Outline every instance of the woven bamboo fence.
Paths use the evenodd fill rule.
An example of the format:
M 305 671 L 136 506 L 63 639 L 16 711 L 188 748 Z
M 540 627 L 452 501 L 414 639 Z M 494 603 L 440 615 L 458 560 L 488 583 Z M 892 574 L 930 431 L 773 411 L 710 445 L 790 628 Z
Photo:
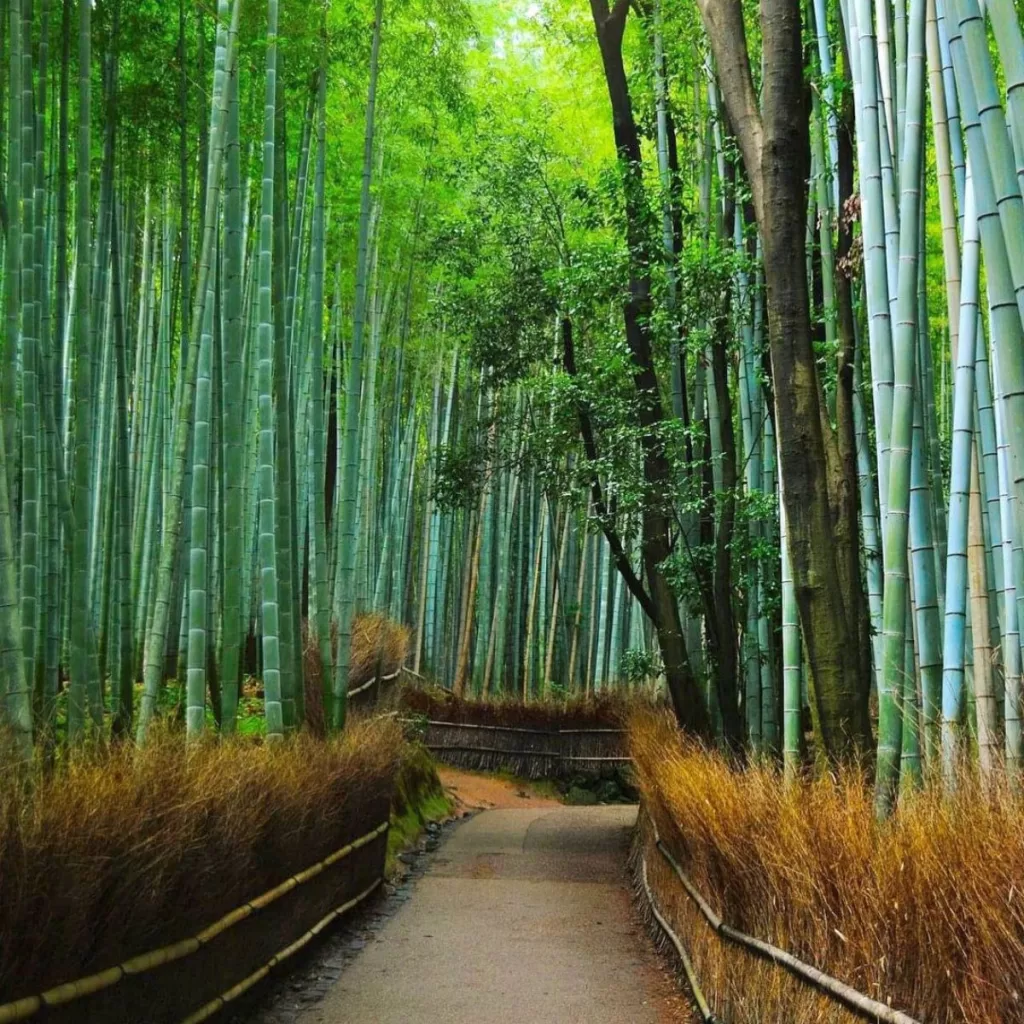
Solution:
M 539 728 L 497 724 L 485 724 L 419 719 L 423 741 L 440 762 L 470 770 L 505 771 L 523 778 L 536 779 L 598 774 L 611 769 L 620 769 L 631 763 L 625 752 L 625 737 L 622 729 L 592 726 L 549 728 Z

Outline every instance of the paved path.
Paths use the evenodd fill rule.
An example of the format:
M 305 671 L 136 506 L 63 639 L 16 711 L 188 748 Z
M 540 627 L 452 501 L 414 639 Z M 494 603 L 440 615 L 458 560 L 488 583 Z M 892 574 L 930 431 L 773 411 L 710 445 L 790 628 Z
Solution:
M 653 958 L 648 941 L 634 922 L 625 885 L 625 855 L 636 808 L 611 806 L 586 808 L 543 808 L 485 811 L 460 827 L 439 851 L 428 873 L 417 884 L 413 895 L 342 975 L 325 1000 L 302 1017 L 302 1024 L 415 1024 L 422 1021 L 455 1024 L 655 1024 L 680 1020 L 680 998 Z

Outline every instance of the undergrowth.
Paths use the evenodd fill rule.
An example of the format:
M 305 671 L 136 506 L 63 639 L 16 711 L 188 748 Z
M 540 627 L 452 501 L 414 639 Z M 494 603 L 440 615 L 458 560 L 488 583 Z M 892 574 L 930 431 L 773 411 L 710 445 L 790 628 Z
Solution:
M 354 620 L 348 688 L 355 689 L 372 679 L 377 671 L 383 676 L 391 675 L 404 664 L 411 633 L 409 628 L 377 614 L 360 614 Z M 324 735 L 323 698 L 324 674 L 318 645 L 303 624 L 303 669 L 306 727 L 317 735 Z M 259 676 L 247 674 L 241 681 L 235 730 L 240 736 L 264 736 L 266 732 L 263 683 Z M 161 687 L 156 702 L 157 716 L 174 727 L 184 725 L 187 683 L 168 678 Z M 56 737 L 59 742 L 65 738 L 68 692 L 66 687 L 58 693 L 56 704 Z M 138 719 L 143 690 L 142 683 L 138 681 L 134 688 L 134 721 Z M 207 728 L 216 729 L 216 715 L 208 704 L 206 711 Z M 337 647 L 337 631 L 334 627 L 332 641 L 335 654 Z M 254 661 L 251 667 L 258 668 L 258 663 Z M 326 680 L 329 687 L 333 680 Z
M 788 787 L 772 764 L 737 770 L 723 758 L 684 739 L 667 713 L 636 709 L 630 720 L 629 742 L 644 803 L 657 822 L 663 839 L 707 900 L 729 925 L 781 946 L 872 996 L 931 1024 L 1024 1022 L 1019 988 L 1024 969 L 1024 800 L 1000 783 L 985 793 L 968 777 L 949 799 L 934 787 L 902 795 L 899 812 L 885 824 L 876 823 L 869 781 L 853 770 L 804 779 Z M 675 910 L 700 979 L 722 1019 L 797 1024 L 853 1020 L 773 967 L 721 942 L 703 922 L 660 857 L 648 846 L 648 863 L 658 896 Z
M 204 743 L 186 749 L 180 734 L 156 734 L 141 751 L 129 745 L 83 752 L 62 762 L 49 775 L 26 778 L 11 770 L 0 775 L 0 1003 L 111 966 L 130 956 L 184 938 L 376 826 L 385 811 L 403 742 L 399 726 L 389 719 L 353 722 L 343 734 L 326 742 L 301 733 L 275 745 L 243 740 Z

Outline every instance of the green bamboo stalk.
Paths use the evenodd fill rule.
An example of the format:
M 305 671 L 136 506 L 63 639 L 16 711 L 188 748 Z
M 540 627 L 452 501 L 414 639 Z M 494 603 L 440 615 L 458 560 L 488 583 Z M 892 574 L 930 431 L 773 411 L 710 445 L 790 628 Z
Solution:
M 184 509 L 185 482 L 189 451 L 190 423 L 196 389 L 199 350 L 213 256 L 224 158 L 227 115 L 226 89 L 212 117 L 211 146 L 211 163 L 203 222 L 203 235 L 192 314 L 184 363 L 180 370 L 182 384 L 174 422 L 174 437 L 169 459 L 169 487 L 165 510 L 152 621 L 145 646 L 143 692 L 137 732 L 137 741 L 143 743 L 155 710 L 162 679 L 163 659 L 172 608 L 175 564 L 178 560 Z M 237 42 L 241 0 L 234 0 L 225 66 L 228 74 L 233 71 L 237 55 Z M 276 45 L 276 2 L 267 0 L 273 15 L 274 32 L 267 46 L 272 53 Z
M 324 489 L 325 469 L 325 438 L 323 384 L 323 354 L 324 348 L 323 325 L 325 229 L 326 96 L 327 74 L 325 66 L 319 72 L 316 124 L 317 153 L 315 170 L 311 260 L 310 266 L 312 323 L 311 346 L 312 354 L 310 443 L 312 447 L 310 479 L 313 494 L 311 525 L 313 579 L 311 589 L 315 603 L 315 614 L 312 618 L 319 646 L 322 669 L 325 721 L 331 721 L 330 705 L 333 671 L 328 584 L 326 514 Z
M 368 250 L 375 111 L 383 14 L 383 0 L 376 0 L 364 142 L 357 264 L 356 297 L 352 344 L 346 386 L 342 495 L 339 513 L 340 575 L 341 594 L 338 631 L 338 651 L 335 667 L 332 720 L 335 729 L 343 729 L 346 719 L 353 618 L 355 609 L 356 511 L 359 493 L 359 443 L 360 407 L 368 266 Z
M 877 679 L 882 663 L 881 637 L 882 593 L 881 547 L 875 486 L 870 457 L 867 419 L 862 395 L 863 381 L 863 342 L 862 333 L 855 318 L 856 346 L 855 353 L 853 409 L 857 451 L 858 480 L 860 495 L 862 536 L 866 585 L 872 634 L 872 646 L 874 666 L 873 683 L 877 687 Z
M 566 555 L 570 532 L 570 516 L 567 510 L 562 513 L 563 524 L 557 553 L 556 568 L 553 590 L 551 613 L 547 638 L 543 676 L 543 692 L 547 696 L 554 681 L 554 668 L 558 625 L 560 624 L 560 610 L 562 602 L 562 579 L 566 562 Z
M 1018 581 L 1014 557 L 1014 539 L 1021 537 L 1015 514 L 1015 505 L 1010 496 L 1011 485 L 1005 423 L 1006 410 L 1001 394 L 997 394 L 996 426 L 999 451 L 999 484 L 1001 523 L 1003 540 L 1002 555 L 1006 585 L 1003 594 L 1003 642 L 1004 704 L 1003 709 L 1006 768 L 1011 778 L 1019 777 L 1024 754 L 1021 721 L 1021 640 L 1018 616 Z M 999 382 L 997 355 L 993 349 L 994 365 L 994 379 Z
M 50 255 L 48 245 L 46 142 L 46 127 L 49 45 L 49 0 L 42 0 L 40 7 L 40 29 L 34 127 L 33 260 L 35 280 L 35 330 L 37 345 L 38 451 L 37 465 L 38 551 L 39 556 L 37 605 L 38 621 L 37 664 L 30 683 L 37 694 L 37 703 L 42 694 L 44 672 L 52 679 L 57 670 L 55 661 L 50 663 L 49 672 L 45 651 L 48 627 L 53 623 L 45 614 L 52 605 L 50 591 L 53 578 L 48 570 L 48 557 L 45 545 L 49 521 L 56 513 L 56 505 L 48 506 L 48 499 L 53 497 L 54 487 L 46 478 L 47 473 L 49 437 L 48 410 L 52 405 L 53 376 L 49 371 L 51 352 L 51 312 L 49 278 Z
M 934 545 L 930 504 L 932 493 L 926 466 L 923 408 L 923 387 L 919 387 L 914 405 L 913 435 L 910 472 L 911 478 L 909 542 L 913 588 L 912 606 L 916 638 L 917 668 L 920 678 L 923 719 L 923 744 L 926 761 L 931 764 L 938 756 L 938 729 L 942 666 L 940 616 L 936 581 Z M 913 758 L 919 760 L 921 752 L 918 732 L 915 728 L 910 742 Z
M 426 599 L 424 644 L 428 669 L 436 670 L 437 651 L 436 624 L 439 615 L 444 615 L 444 605 L 439 592 L 444 578 L 444 565 L 441 560 L 442 550 L 441 537 L 443 524 L 448 518 L 438 508 L 431 508 L 431 536 L 428 551 L 428 569 Z M 443 424 L 440 434 L 440 445 L 443 449 L 449 444 L 458 373 L 459 353 L 457 347 L 452 356 L 452 367 L 447 392 Z
M 587 597 L 587 585 L 590 574 L 590 562 L 593 545 L 592 535 L 584 533 L 578 543 L 580 555 L 576 572 L 577 580 L 574 615 L 566 678 L 566 686 L 569 691 L 574 693 L 579 691 L 580 664 L 582 660 L 579 658 L 585 611 L 589 604 Z
M 223 499 L 222 537 L 223 603 L 220 665 L 221 705 L 221 732 L 227 734 L 235 732 L 241 675 L 241 649 L 245 632 L 246 607 L 243 601 L 244 579 L 249 563 L 249 551 L 245 547 L 245 509 L 246 459 L 244 429 L 247 393 L 243 364 L 244 327 L 243 320 L 243 264 L 245 258 L 242 209 L 239 94 L 238 69 L 234 68 L 227 78 L 228 106 L 224 216 L 224 317 L 221 479 Z
M 13 510 L 7 487 L 6 474 L 0 474 L 0 669 L 6 682 L 4 708 L 6 721 L 13 733 L 20 757 L 27 762 L 32 752 L 32 719 L 27 682 L 24 678 L 24 662 L 21 639 L 20 605 L 17 596 L 16 570 L 17 562 L 13 526 Z M 0 457 L 6 457 L 5 441 L 0 425 Z
M 986 537 L 981 517 L 971 517 L 968 531 L 970 615 L 974 651 L 973 670 L 973 692 L 979 763 L 983 778 L 990 778 L 995 766 L 998 749 L 996 730 L 997 705 L 992 657 L 989 588 L 987 584 Z M 976 475 L 978 470 L 978 433 L 974 436 L 976 457 L 971 472 Z M 976 367 L 976 381 L 981 376 L 980 367 Z M 979 333 L 979 347 L 983 342 Z M 969 557 L 973 548 L 974 558 Z
M 213 301 L 211 295 L 207 300 L 199 353 L 193 436 L 191 515 L 191 539 L 189 559 L 187 700 L 186 727 L 188 737 L 194 740 L 200 738 L 205 730 L 207 657 L 210 639 L 207 630 L 209 611 L 210 566 L 211 474 L 212 369 L 213 355 Z
M 301 725 L 304 715 L 304 692 L 302 676 L 297 593 L 297 567 L 295 447 L 290 380 L 292 362 L 286 321 L 287 309 L 286 286 L 288 278 L 287 169 L 284 123 L 285 96 L 282 73 L 275 75 L 277 89 L 274 188 L 274 212 L 272 278 L 272 301 L 274 336 L 273 368 L 275 488 L 277 497 L 275 508 L 279 630 L 280 670 L 283 720 L 286 731 Z
M 919 788 L 922 780 L 920 729 L 921 710 L 917 686 L 918 672 L 915 657 L 914 626 L 912 607 L 916 599 L 913 590 L 913 580 L 907 610 L 905 633 L 902 703 L 903 727 L 900 773 L 901 788 Z
M 428 610 L 433 604 L 436 591 L 436 567 L 433 579 L 431 575 L 431 566 L 436 564 L 437 555 L 435 529 L 437 514 L 435 507 L 434 490 L 435 473 L 433 459 L 429 456 L 438 448 L 440 423 L 440 396 L 441 364 L 439 361 L 434 374 L 433 394 L 428 436 L 426 499 L 423 521 L 422 548 L 420 554 L 420 576 L 418 609 L 413 662 L 413 671 L 420 675 L 423 665 L 424 654 L 430 655 L 431 648 L 427 633 L 427 620 Z M 484 692 L 488 689 L 485 677 Z
M 112 227 L 112 295 L 114 304 L 115 418 L 114 426 L 115 444 L 114 477 L 112 490 L 114 550 L 110 555 L 115 562 L 113 588 L 116 605 L 114 640 L 115 655 L 111 675 L 112 734 L 117 737 L 131 736 L 134 690 L 134 664 L 131 571 L 132 521 L 129 438 L 129 386 L 127 362 L 127 349 L 122 312 L 121 234 L 115 209 Z M 115 13 L 115 27 L 119 19 Z
M 505 499 L 498 541 L 497 583 L 487 656 L 482 687 L 483 696 L 487 697 L 493 686 L 492 680 L 496 677 L 501 689 L 508 689 L 503 684 L 506 662 L 507 632 L 509 613 L 509 578 L 512 572 L 511 555 L 513 537 L 512 522 L 519 495 L 520 473 L 517 466 L 513 465 L 509 472 L 504 494 Z M 516 421 L 519 422 L 521 411 L 521 398 L 517 397 Z M 520 441 L 518 449 L 521 453 L 523 441 Z
M 762 716 L 761 731 L 764 750 L 774 753 L 779 751 L 779 696 L 776 672 L 777 658 L 776 635 L 776 621 L 774 617 L 770 620 L 763 602 L 758 619 L 758 640 L 762 658 L 761 673 L 761 706 Z M 763 466 L 763 489 L 766 494 L 778 499 L 776 462 L 777 454 L 774 425 L 772 417 L 762 410 L 763 420 L 762 434 Z M 770 537 L 774 532 L 774 523 L 770 520 L 762 521 L 762 535 Z M 759 285 L 758 290 L 757 309 L 761 308 L 760 298 L 761 290 Z M 766 566 L 762 564 L 762 573 L 766 573 Z M 759 331 L 755 325 L 755 336 Z M 769 581 L 774 584 L 776 577 Z
M 5 460 L 8 494 L 16 495 L 21 454 L 17 428 L 17 371 L 20 346 L 20 305 L 19 290 L 21 275 L 19 266 L 21 246 L 22 114 L 22 65 L 20 53 L 22 42 L 22 0 L 11 0 L 9 7 L 9 33 L 10 39 L 7 174 L 7 235 L 4 255 L 5 331 L 5 357 L 0 368 L 0 409 L 11 457 Z M 17 536 L 16 519 L 13 527 Z
M 188 631 L 186 733 L 191 740 L 199 739 L 205 730 L 206 693 L 208 660 L 213 647 L 209 631 L 212 608 L 211 595 L 214 492 L 212 464 L 214 448 L 213 439 L 215 417 L 213 387 L 215 290 L 211 281 L 208 287 L 198 358 L 193 434 L 191 510 L 190 517 L 191 532 L 188 581 Z M 226 56 L 227 0 L 219 0 L 213 96 L 214 119 L 219 109 L 227 107 Z
M 879 697 L 878 756 L 876 766 L 876 812 L 883 817 L 891 811 L 899 774 L 903 723 L 900 704 L 903 681 L 907 594 L 907 552 L 913 412 L 917 355 L 917 263 L 919 250 L 924 60 L 924 0 L 913 0 L 909 17 L 907 93 L 904 147 L 900 175 L 900 256 L 896 332 L 894 342 L 894 367 L 895 373 L 889 487 L 889 505 L 884 552 L 885 585 L 883 599 L 883 666 Z
M 85 729 L 87 694 L 98 689 L 99 670 L 91 644 L 92 629 L 89 574 L 92 495 L 92 451 L 94 412 L 91 308 L 85 289 L 90 270 L 91 208 L 91 4 L 81 2 L 79 9 L 78 145 L 76 194 L 77 212 L 76 242 L 78 287 L 83 292 L 75 307 L 74 442 L 74 506 L 75 528 L 71 558 L 70 616 L 71 649 L 68 706 L 68 738 L 71 742 L 82 740 Z
M 36 644 L 39 621 L 40 443 L 39 390 L 39 353 L 37 333 L 39 317 L 36 288 L 35 241 L 35 127 L 33 115 L 32 20 L 30 8 L 20 5 L 22 16 L 18 31 L 22 32 L 21 63 L 22 82 L 21 167 L 10 171 L 21 173 L 21 254 L 19 263 L 21 276 L 21 386 L 22 402 L 21 431 L 21 555 L 20 578 L 22 645 L 24 668 L 21 680 L 26 689 L 25 695 L 10 693 L 10 699 L 16 703 L 26 700 L 36 675 Z
M 274 399 L 274 328 L 272 302 L 272 266 L 274 257 L 276 148 L 277 54 L 278 0 L 268 0 L 268 18 L 262 190 L 259 239 L 259 306 L 257 330 L 258 345 L 259 409 L 259 561 L 261 577 L 261 623 L 266 726 L 268 738 L 281 739 L 286 726 L 283 709 L 282 656 L 280 645 L 280 609 L 278 577 L 280 563 L 277 550 L 277 517 L 278 493 L 274 455 L 276 426 Z
M 951 48 L 975 178 L 981 234 L 992 313 L 992 336 L 997 346 L 1008 404 L 1008 426 L 1012 469 L 1018 501 L 1024 499 L 1024 347 L 1021 343 L 1020 315 L 1024 310 L 1024 206 L 1015 172 L 1012 149 L 999 96 L 984 24 L 975 0 L 949 3 L 949 9 L 959 24 L 959 36 L 950 31 Z M 1016 298 L 1018 316 L 1012 317 L 1004 298 L 1010 281 Z M 990 215 L 993 209 L 998 215 L 998 221 Z

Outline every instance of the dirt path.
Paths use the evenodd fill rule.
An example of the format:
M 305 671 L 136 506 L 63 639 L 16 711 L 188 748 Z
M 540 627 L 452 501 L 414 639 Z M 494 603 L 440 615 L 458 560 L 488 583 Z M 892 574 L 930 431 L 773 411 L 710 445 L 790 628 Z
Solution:
M 414 893 L 343 972 L 324 1000 L 300 1017 L 299 1024 L 415 1024 L 434 1021 L 449 1024 L 666 1024 L 691 1020 L 673 981 L 663 972 L 631 912 L 623 867 L 636 808 L 619 806 L 571 808 L 529 793 L 520 797 L 518 786 L 458 773 L 447 778 L 462 801 L 518 802 L 515 806 L 484 811 L 458 828 L 436 855 Z
M 453 798 L 458 812 L 466 810 L 519 809 L 530 809 L 561 806 L 561 801 L 552 796 L 545 795 L 529 783 L 514 781 L 490 774 L 464 771 L 440 765 L 438 773 L 444 787 Z

